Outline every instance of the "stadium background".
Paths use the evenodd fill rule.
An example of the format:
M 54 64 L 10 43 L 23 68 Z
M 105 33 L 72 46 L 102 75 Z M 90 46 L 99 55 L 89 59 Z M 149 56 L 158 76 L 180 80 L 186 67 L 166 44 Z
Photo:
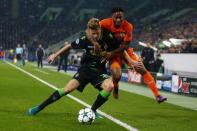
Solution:
M 195 60 L 197 56 L 197 42 L 196 38 L 197 34 L 197 2 L 193 0 L 120 0 L 107 1 L 105 0 L 95 1 L 87 0 L 59 0 L 55 1 L 49 0 L 0 0 L 0 58 L 8 58 L 13 61 L 15 47 L 16 49 L 17 44 L 26 44 L 28 51 L 28 61 L 33 62 L 36 60 L 35 51 L 39 44 L 42 44 L 46 52 L 45 59 L 50 54 L 58 49 L 63 45 L 64 41 L 73 41 L 84 33 L 83 31 L 86 27 L 86 23 L 90 18 L 95 17 L 102 19 L 111 16 L 110 8 L 119 6 L 124 8 L 126 17 L 134 26 L 133 40 L 130 46 L 140 55 L 147 43 L 150 43 L 155 50 L 155 61 L 157 57 L 159 53 L 164 61 L 162 68 L 164 68 L 158 72 L 153 72 L 159 89 L 169 92 L 189 96 L 196 99 L 197 93 L 197 63 Z M 69 70 L 75 70 L 80 64 L 80 57 L 84 51 L 76 50 L 78 51 L 71 50 L 70 53 L 68 62 L 69 66 Z M 122 80 L 131 83 L 143 84 L 140 75 L 126 69 L 124 68 Z M 1 71 L 4 69 L 2 66 Z M 1 72 L 1 77 L 3 77 Z
M 87 22 L 91 17 L 95 17 L 102 19 L 111 15 L 110 9 L 116 6 L 120 6 L 124 8 L 126 17 L 134 26 L 133 40 L 130 46 L 134 47 L 135 51 L 140 55 L 143 48 L 143 44 L 139 44 L 140 42 L 145 43 L 150 43 L 152 46 L 157 48 L 155 55 L 167 53 L 197 53 L 197 46 L 196 42 L 197 30 L 197 16 L 196 8 L 197 6 L 195 0 L 177 0 L 173 1 L 169 0 L 164 1 L 158 0 L 147 1 L 142 0 L 106 1 L 102 0 L 100 1 L 76 0 L 68 1 L 60 0 L 56 1 L 44 0 L 1 0 L 0 6 L 0 40 L 1 48 L 7 51 L 6 56 L 7 57 L 13 58 L 13 48 L 14 50 L 17 44 L 26 44 L 28 48 L 28 61 L 35 61 L 35 51 L 38 45 L 42 44 L 46 51 L 45 57 L 57 50 L 63 45 L 64 41 L 73 41 L 81 35 L 86 27 Z M 177 57 L 171 58 L 173 54 L 170 58 L 177 63 L 178 66 L 169 65 L 170 61 L 164 60 L 165 70 L 164 72 L 168 75 L 180 73 L 183 76 L 195 77 L 197 73 L 196 68 L 196 62 L 188 65 L 193 65 L 192 69 L 188 71 L 189 67 L 183 63 L 189 63 L 185 60 L 192 60 L 192 56 L 188 56 L 184 61 L 177 62 Z M 80 62 L 80 56 L 82 55 L 82 51 L 71 51 L 69 58 L 68 64 L 76 66 L 79 66 Z M 183 68 L 177 69 L 179 65 L 183 65 Z M 195 92 L 197 92 L 196 89 L 191 89 Z M 196 86 L 194 81 L 192 86 Z M 188 84 L 187 80 L 184 81 Z

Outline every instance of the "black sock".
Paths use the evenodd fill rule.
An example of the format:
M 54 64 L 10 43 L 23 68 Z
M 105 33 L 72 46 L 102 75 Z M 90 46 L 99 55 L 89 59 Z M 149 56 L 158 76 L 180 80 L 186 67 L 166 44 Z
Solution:
M 97 109 L 105 103 L 108 99 L 109 98 L 103 98 L 105 97 L 101 96 L 100 92 L 99 95 L 98 95 L 96 100 L 92 106 L 91 108 L 95 113 Z
M 40 110 L 44 109 L 45 107 L 54 102 L 60 99 L 62 96 L 61 97 L 58 91 L 55 91 L 51 96 L 38 106 Z

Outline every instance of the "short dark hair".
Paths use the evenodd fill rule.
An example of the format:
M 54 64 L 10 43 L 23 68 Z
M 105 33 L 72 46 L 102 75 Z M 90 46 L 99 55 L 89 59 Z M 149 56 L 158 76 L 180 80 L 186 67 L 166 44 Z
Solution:
M 120 7 L 116 7 L 112 8 L 111 12 L 113 13 L 118 12 L 124 12 L 124 10 Z

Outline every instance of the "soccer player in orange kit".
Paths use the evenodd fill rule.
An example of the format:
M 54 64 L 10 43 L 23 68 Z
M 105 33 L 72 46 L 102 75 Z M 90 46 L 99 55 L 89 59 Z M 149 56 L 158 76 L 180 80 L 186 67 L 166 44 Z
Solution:
M 158 103 L 160 103 L 167 100 L 167 98 L 160 95 L 157 88 L 154 78 L 152 76 L 149 71 L 147 71 L 142 62 L 141 58 L 137 56 L 134 52 L 132 48 L 129 47 L 129 44 L 132 40 L 133 25 L 130 23 L 125 19 L 124 18 L 124 12 L 122 8 L 113 8 L 112 11 L 112 17 L 110 18 L 104 19 L 100 21 L 100 25 L 101 27 L 110 31 L 113 32 L 116 38 L 121 41 L 121 43 L 120 48 L 117 49 L 113 51 L 113 56 L 112 54 L 108 56 L 108 58 L 110 62 L 110 67 L 112 75 L 114 86 L 113 96 L 116 98 L 118 98 L 118 83 L 121 78 L 121 73 L 122 59 L 126 59 L 127 63 L 129 66 L 134 68 L 135 70 L 136 71 L 141 74 L 146 85 L 151 89 L 155 96 Z

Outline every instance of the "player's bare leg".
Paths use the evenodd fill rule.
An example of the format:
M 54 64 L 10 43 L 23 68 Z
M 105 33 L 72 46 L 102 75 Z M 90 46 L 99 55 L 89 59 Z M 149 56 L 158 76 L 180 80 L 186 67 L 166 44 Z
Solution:
M 126 55 L 124 55 L 126 59 L 130 64 L 129 67 L 130 65 L 133 69 L 134 68 L 135 71 L 141 74 L 145 83 L 151 90 L 156 98 L 157 102 L 159 103 L 163 102 L 167 100 L 167 98 L 160 95 L 157 88 L 155 81 L 153 77 L 150 73 L 145 67 L 141 59 L 140 58 L 136 61 L 133 61 L 126 51 L 123 53 Z
M 122 59 L 121 59 L 122 57 L 118 55 L 119 56 L 116 56 L 110 59 L 110 68 L 112 76 L 112 81 L 114 85 L 113 96 L 116 100 L 117 99 L 119 98 L 118 89 L 119 91 L 119 82 L 121 78 L 122 70 L 121 72 Z
M 118 89 L 119 91 L 119 84 L 118 84 L 121 78 L 121 73 L 122 73 L 120 68 L 115 68 L 111 70 L 112 74 L 112 80 L 114 85 L 113 96 L 116 100 L 117 99 L 119 98 Z

